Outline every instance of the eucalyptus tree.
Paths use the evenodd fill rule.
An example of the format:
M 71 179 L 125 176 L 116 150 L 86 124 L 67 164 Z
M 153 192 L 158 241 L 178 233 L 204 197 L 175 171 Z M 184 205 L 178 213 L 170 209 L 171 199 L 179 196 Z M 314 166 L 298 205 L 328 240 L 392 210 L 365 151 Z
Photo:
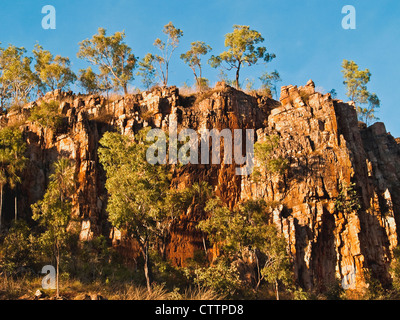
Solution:
M 264 42 L 264 39 L 258 31 L 250 29 L 250 26 L 238 25 L 233 25 L 233 32 L 225 35 L 225 46 L 227 50 L 216 56 L 212 56 L 209 61 L 210 65 L 215 68 L 222 66 L 227 70 L 236 70 L 235 84 L 237 89 L 239 86 L 239 81 L 240 71 L 243 66 L 250 66 L 256 64 L 259 60 L 263 60 L 265 62 L 269 62 L 275 58 L 275 54 L 268 53 L 266 47 L 262 46 L 257 46 L 257 44 Z
M 132 53 L 132 49 L 124 42 L 125 34 L 124 32 L 117 32 L 110 36 L 106 36 L 106 30 L 103 28 L 99 28 L 97 33 L 90 39 L 86 39 L 79 43 L 80 48 L 77 54 L 78 58 L 84 59 L 93 65 L 99 66 L 100 76 L 105 77 L 110 76 L 116 88 L 123 88 L 124 94 L 128 94 L 128 84 L 133 78 L 133 71 L 136 67 L 137 61 L 137 57 Z

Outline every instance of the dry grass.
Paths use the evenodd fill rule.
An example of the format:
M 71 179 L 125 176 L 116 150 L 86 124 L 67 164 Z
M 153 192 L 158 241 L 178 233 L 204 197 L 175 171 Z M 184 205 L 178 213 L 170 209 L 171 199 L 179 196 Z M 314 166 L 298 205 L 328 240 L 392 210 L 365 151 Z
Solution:
M 190 96 L 197 93 L 198 91 L 197 92 L 196 88 L 187 86 L 183 85 L 185 86 L 179 87 L 179 94 L 183 96 Z
M 182 296 L 183 301 L 184 300 L 222 300 L 226 297 L 216 293 L 213 289 L 207 288 L 198 288 L 194 289 L 191 287 L 187 289 L 186 288 Z
M 154 117 L 155 113 L 153 110 L 147 110 L 145 111 L 141 113 L 140 112 L 140 117 L 147 122 L 148 122 Z
M 211 289 L 203 288 L 188 288 L 179 293 L 179 288 L 169 292 L 164 284 L 153 284 L 151 293 L 150 294 L 145 286 L 128 283 L 105 283 L 100 281 L 96 281 L 89 283 L 83 283 L 77 279 L 60 280 L 60 295 L 64 298 L 70 300 L 81 300 L 85 299 L 89 296 L 101 296 L 109 300 L 220 300 L 226 298 Z M 35 292 L 39 289 L 46 294 L 46 299 L 53 299 L 55 296 L 55 290 L 43 290 L 41 285 L 42 277 L 26 277 L 15 279 L 3 276 L 0 279 L 0 300 L 19 300 L 17 299 L 32 300 L 35 298 Z
M 154 284 L 152 287 L 152 291 L 150 294 L 145 286 L 140 286 L 130 285 L 118 295 L 119 299 L 126 300 L 170 300 L 170 295 L 163 285 Z
M 41 278 L 33 278 L 26 277 L 20 278 L 16 280 L 11 277 L 2 276 L 0 279 L 0 300 L 13 300 L 18 299 L 25 295 L 26 296 L 31 296 L 33 297 L 36 290 L 41 287 Z

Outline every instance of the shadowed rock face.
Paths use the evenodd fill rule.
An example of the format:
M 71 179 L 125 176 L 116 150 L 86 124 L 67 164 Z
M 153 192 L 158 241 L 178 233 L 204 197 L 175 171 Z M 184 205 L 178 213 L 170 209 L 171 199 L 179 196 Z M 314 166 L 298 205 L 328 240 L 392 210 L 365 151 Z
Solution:
M 288 159 L 290 168 L 282 175 L 266 173 L 265 182 L 255 182 L 252 177 L 235 175 L 236 164 L 190 165 L 175 169 L 173 183 L 176 187 L 183 188 L 199 181 L 208 181 L 220 197 L 231 207 L 243 200 L 260 197 L 268 201 L 277 201 L 282 204 L 272 212 L 272 220 L 285 237 L 294 262 L 296 279 L 303 287 L 323 290 L 337 279 L 354 273 L 356 282 L 349 285 L 359 290 L 365 286 L 366 271 L 372 273 L 384 284 L 390 284 L 388 269 L 392 251 L 398 241 L 397 225 L 400 221 L 400 142 L 387 133 L 382 123 L 377 123 L 367 128 L 363 125 L 359 126 L 354 106 L 316 92 L 314 83 L 310 80 L 305 87 L 282 86 L 280 102 L 265 97 L 251 96 L 220 83 L 213 89 L 194 97 L 182 97 L 175 86 L 123 97 L 108 103 L 102 97 L 77 95 L 57 91 L 46 95 L 43 100 L 58 99 L 64 117 L 64 126 L 55 133 L 30 122 L 24 123 L 24 132 L 28 147 L 29 166 L 25 171 L 19 194 L 18 209 L 21 217 L 30 218 L 29 205 L 43 197 L 52 163 L 60 154 L 75 159 L 78 191 L 74 198 L 73 214 L 79 221 L 70 226 L 79 231 L 81 240 L 87 240 L 98 234 L 105 234 L 121 247 L 127 255 L 135 255 L 135 246 L 124 241 L 118 230 L 114 230 L 107 221 L 107 193 L 104 187 L 105 176 L 97 157 L 99 141 L 104 132 L 114 127 L 123 134 L 132 135 L 141 128 L 149 125 L 167 131 L 172 120 L 178 121 L 178 128 L 207 129 L 256 129 L 256 140 L 262 140 L 266 135 L 275 134 L 280 137 L 279 147 L 273 152 Z M 197 222 L 205 217 L 201 208 L 193 207 L 173 227 L 166 254 L 175 265 L 184 265 L 187 258 L 193 257 L 195 250 L 203 250 L 203 236 L 196 228 Z M 342 186 L 354 183 L 361 207 L 357 212 L 340 212 L 334 207 Z M 30 113 L 31 103 L 19 113 L 2 117 L 10 123 L 18 122 Z M 216 254 L 212 248 L 209 254 Z

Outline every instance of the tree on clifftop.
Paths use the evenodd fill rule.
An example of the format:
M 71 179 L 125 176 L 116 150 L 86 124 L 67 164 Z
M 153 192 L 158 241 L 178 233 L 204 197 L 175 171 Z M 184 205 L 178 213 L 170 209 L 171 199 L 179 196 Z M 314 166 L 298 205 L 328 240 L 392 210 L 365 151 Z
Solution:
M 93 71 L 91 67 L 86 68 L 88 69 L 80 69 L 79 71 L 79 75 L 78 79 L 81 87 L 89 94 L 93 94 L 99 91 L 98 77 L 97 76 Z
M 36 84 L 33 73 L 30 66 L 32 59 L 25 56 L 26 50 L 22 47 L 20 48 L 10 45 L 5 49 L 0 47 L 0 106 L 3 110 L 12 106 L 20 106 L 24 103 L 26 103 Z
M 217 68 L 224 62 L 226 70 L 236 69 L 236 78 L 235 80 L 236 88 L 239 88 L 239 76 L 241 68 L 246 65 L 249 66 L 256 64 L 260 58 L 261 59 L 269 63 L 276 55 L 268 53 L 266 47 L 261 46 L 257 47 L 255 46 L 259 43 L 263 43 L 264 39 L 258 31 L 251 30 L 249 26 L 233 25 L 234 31 L 225 35 L 225 45 L 228 49 L 217 56 L 212 56 L 209 61 L 211 66 Z
M 159 66 L 158 75 L 160 79 L 164 86 L 167 86 L 169 74 L 169 64 L 173 53 L 178 46 L 180 41 L 180 39 L 183 35 L 183 31 L 177 28 L 170 22 L 164 26 L 163 32 L 167 37 L 167 41 L 165 42 L 158 38 L 155 40 L 154 45 L 156 47 L 161 51 L 161 55 L 154 55 L 155 60 L 158 62 Z
M 280 75 L 277 70 L 274 71 L 270 73 L 266 71 L 259 79 L 261 80 L 262 84 L 262 88 L 269 94 L 276 99 L 278 99 L 277 85 L 277 81 L 278 82 L 282 81 L 280 77 Z
M 375 116 L 376 109 L 380 107 L 380 101 L 377 95 L 374 93 L 371 94 L 367 89 L 367 84 L 370 80 L 371 74 L 369 69 L 359 70 L 359 66 L 353 61 L 344 60 L 342 66 L 343 68 L 342 72 L 344 77 L 343 83 L 346 85 L 347 91 L 346 95 L 355 103 L 357 113 L 360 121 L 364 121 L 368 125 L 369 121 L 378 120 L 380 119 Z M 363 107 L 364 104 L 367 107 Z
M 36 44 L 33 51 L 34 57 L 36 61 L 35 67 L 37 83 L 39 88 L 43 93 L 49 90 L 53 91 L 57 89 L 66 89 L 76 80 L 76 76 L 73 72 L 70 67 L 70 62 L 69 58 L 58 55 L 54 57 L 48 50 L 44 50 L 43 47 L 38 44 Z
M 100 72 L 100 76 L 111 75 L 115 88 L 121 88 L 124 90 L 124 94 L 128 94 L 127 85 L 133 78 L 133 71 L 136 67 L 137 59 L 134 54 L 131 53 L 131 48 L 123 41 L 125 37 L 125 32 L 117 32 L 111 36 L 106 36 L 106 30 L 103 28 L 99 28 L 98 33 L 92 37 L 92 39 L 87 39 L 81 42 L 79 51 L 77 54 L 78 58 L 85 59 L 90 63 L 99 67 Z
M 208 45 L 201 41 L 196 41 L 191 43 L 191 48 L 185 54 L 181 54 L 180 58 L 192 69 L 196 82 L 197 88 L 201 91 L 204 85 L 205 80 L 202 76 L 202 71 L 201 56 L 206 54 L 213 49 Z M 196 69 L 199 69 L 197 74 Z
M 154 67 L 154 63 L 156 59 L 155 56 L 150 53 L 147 53 L 143 59 L 138 63 L 139 65 L 139 70 L 137 73 L 137 75 L 142 77 L 142 82 L 148 91 L 156 82 L 155 83 L 156 68 Z

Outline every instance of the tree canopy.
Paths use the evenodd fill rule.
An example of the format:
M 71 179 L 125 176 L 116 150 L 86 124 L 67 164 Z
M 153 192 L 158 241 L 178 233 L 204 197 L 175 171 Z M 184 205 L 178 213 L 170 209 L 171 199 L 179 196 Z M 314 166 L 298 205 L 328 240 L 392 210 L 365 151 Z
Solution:
M 353 61 L 343 60 L 342 66 L 343 68 L 342 72 L 344 79 L 343 84 L 345 84 L 347 90 L 346 94 L 355 104 L 357 113 L 360 120 L 365 122 L 368 125 L 370 121 L 376 120 L 380 119 L 375 116 L 376 109 L 380 107 L 380 101 L 378 97 L 375 93 L 370 93 L 367 89 L 367 84 L 369 83 L 371 76 L 369 69 L 359 70 L 359 66 Z
M 21 184 L 21 179 L 20 175 L 25 167 L 27 160 L 24 155 L 26 150 L 26 143 L 24 142 L 22 132 L 18 128 L 6 127 L 0 130 L 0 226 L 1 228 L 3 200 L 3 188 L 7 183 L 13 190 L 19 182 Z
M 136 67 L 137 57 L 132 53 L 132 49 L 124 42 L 125 34 L 124 32 L 117 32 L 110 36 L 106 36 L 106 30 L 103 28 L 99 28 L 97 34 L 92 37 L 92 39 L 87 39 L 81 42 L 79 50 L 77 54 L 78 58 L 85 59 L 90 63 L 99 67 L 100 73 L 102 75 L 111 75 L 115 88 L 122 88 L 125 94 L 129 93 L 127 87 L 129 82 L 133 79 L 133 71 Z
M 170 194 L 170 174 L 168 165 L 151 165 L 146 158 L 146 151 L 150 144 L 146 139 L 147 129 L 142 129 L 134 140 L 116 133 L 106 132 L 100 142 L 99 159 L 106 172 L 107 179 L 106 186 L 109 196 L 107 210 L 109 214 L 109 220 L 113 226 L 126 232 L 128 236 L 136 240 L 139 246 L 143 257 L 147 288 L 151 291 L 151 268 L 149 251 L 157 242 L 165 240 L 165 233 L 170 230 L 169 226 L 179 211 L 172 203 L 173 198 Z
M 163 32 L 167 37 L 166 42 L 158 38 L 154 41 L 154 46 L 160 50 L 161 55 L 154 55 L 155 61 L 157 61 L 159 66 L 157 75 L 158 75 L 163 85 L 167 86 L 168 82 L 169 72 L 169 65 L 172 55 L 175 50 L 179 45 L 180 39 L 183 35 L 183 31 L 180 29 L 175 27 L 171 21 L 163 27 Z
M 277 84 L 278 82 L 282 81 L 279 73 L 276 69 L 274 71 L 270 73 L 266 72 L 260 77 L 258 78 L 261 80 L 263 89 L 267 91 L 267 93 L 276 98 L 274 99 L 278 99 Z
M 39 240 L 43 249 L 51 252 L 56 260 L 56 290 L 57 298 L 59 295 L 59 268 L 62 252 L 66 245 L 67 241 L 71 234 L 66 230 L 71 220 L 72 198 L 75 186 L 74 177 L 74 165 L 68 158 L 60 158 L 53 166 L 54 171 L 50 176 L 50 182 L 42 200 L 32 205 L 33 219 L 39 221 L 39 225 L 44 226 L 44 232 L 39 236 Z
M 70 62 L 69 58 L 58 55 L 54 57 L 48 50 L 44 50 L 42 46 L 37 43 L 33 51 L 34 57 L 36 62 L 34 67 L 39 89 L 43 92 L 52 91 L 59 89 L 64 90 L 69 88 L 69 85 L 73 83 L 76 79 L 76 75 L 72 71 L 70 67 Z
M 150 53 L 147 53 L 143 59 L 139 61 L 138 66 L 139 64 L 137 75 L 142 77 L 142 83 L 146 88 L 148 90 L 156 83 L 155 78 L 156 73 L 156 69 L 154 65 L 156 59 L 155 56 Z
M 14 105 L 19 106 L 24 103 L 26 103 L 36 84 L 34 75 L 30 66 L 33 59 L 25 56 L 26 50 L 22 47 L 19 48 L 10 44 L 6 49 L 0 47 L 0 107 L 4 109 Z
M 271 222 L 270 213 L 270 208 L 264 200 L 249 200 L 232 210 L 227 207 L 219 198 L 213 198 L 207 202 L 206 210 L 209 214 L 209 218 L 200 222 L 199 227 L 201 230 L 207 232 L 211 241 L 222 246 L 223 253 L 232 260 L 238 259 L 247 251 L 252 252 L 257 266 L 258 274 L 257 289 L 263 279 L 274 285 L 277 298 L 279 300 L 279 282 L 286 284 L 290 284 L 292 280 L 292 275 L 290 259 L 286 249 L 286 241 L 277 231 L 275 226 Z
M 196 41 L 191 43 L 191 48 L 185 53 L 181 54 L 180 58 L 192 69 L 197 87 L 201 92 L 204 82 L 205 82 L 202 76 L 202 67 L 201 56 L 205 55 L 212 50 L 211 46 L 207 45 L 204 41 Z
M 224 64 L 225 69 L 229 70 L 236 69 L 236 74 L 235 83 L 237 88 L 239 88 L 239 77 L 241 68 L 246 65 L 249 66 L 256 64 L 261 59 L 265 62 L 270 62 L 275 56 L 275 54 L 268 53 L 266 47 L 262 46 L 257 46 L 257 44 L 264 42 L 264 39 L 258 31 L 250 29 L 250 26 L 238 25 L 233 25 L 233 32 L 225 35 L 225 47 L 228 49 L 217 56 L 212 56 L 210 59 L 210 65 L 213 67 L 218 67 Z

